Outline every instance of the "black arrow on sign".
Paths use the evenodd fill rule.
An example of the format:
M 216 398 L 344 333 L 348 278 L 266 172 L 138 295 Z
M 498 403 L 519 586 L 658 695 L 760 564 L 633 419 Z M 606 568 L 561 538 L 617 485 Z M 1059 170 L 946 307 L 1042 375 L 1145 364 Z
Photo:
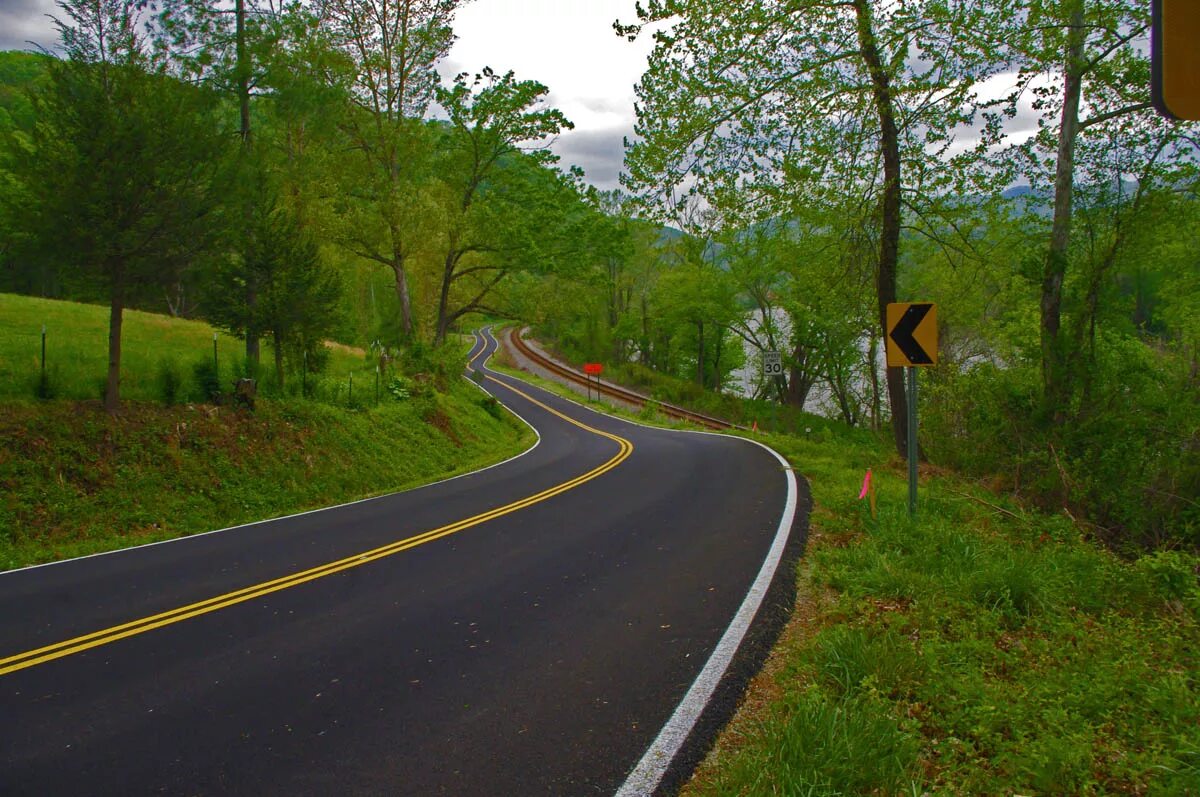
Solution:
M 901 350 L 910 363 L 915 365 L 926 364 L 932 364 L 933 360 L 914 338 L 913 334 L 929 312 L 933 304 L 911 304 L 899 321 L 889 333 L 889 337 Z

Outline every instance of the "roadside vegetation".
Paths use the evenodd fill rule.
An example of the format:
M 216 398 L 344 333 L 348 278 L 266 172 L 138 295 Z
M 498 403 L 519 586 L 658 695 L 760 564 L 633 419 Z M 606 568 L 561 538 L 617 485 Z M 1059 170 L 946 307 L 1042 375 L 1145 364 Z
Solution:
M 102 409 L 105 307 L 0 295 L 0 369 L 5 385 L 0 412 L 0 570 L 201 532 L 395 491 L 476 469 L 513 455 L 532 444 L 533 433 L 460 376 L 466 347 L 457 341 L 437 360 L 397 362 L 386 369 L 379 395 L 374 392 L 375 357 L 343 348 L 332 349 L 326 373 L 311 376 L 317 386 L 305 396 L 298 382 L 292 394 L 259 396 L 253 410 L 232 401 L 233 363 L 222 365 L 220 380 L 211 381 L 212 328 L 202 323 L 132 312 L 123 377 L 126 395 L 134 396 L 115 417 Z M 48 346 L 54 359 L 53 399 L 37 397 L 37 359 L 28 350 L 39 347 L 40 322 L 57 331 Z M 164 383 L 161 362 L 179 363 L 178 382 Z M 357 393 L 349 394 L 349 374 L 363 375 Z M 198 374 L 184 368 L 198 362 Z
M 880 436 L 800 412 L 758 423 L 763 432 L 749 435 L 782 453 L 808 481 L 815 499 L 806 552 L 797 570 L 797 602 L 779 642 L 717 744 L 681 795 L 1023 794 L 1195 794 L 1200 786 L 1200 593 L 1196 580 L 1200 559 L 1182 551 L 1162 551 L 1130 561 L 1116 556 L 1064 514 L 1048 515 L 944 469 L 922 468 L 918 516 L 908 518 L 906 468 Z M 627 413 L 593 400 L 592 408 L 666 426 L 653 412 Z M 868 468 L 876 490 L 877 515 L 858 496 Z M 538 383 L 584 404 L 582 396 L 535 377 Z M 741 413 L 752 416 L 758 409 L 748 401 Z M 500 368 L 524 375 L 500 358 Z M 767 433 L 768 423 L 787 430 Z
M 1165 550 L 1131 561 L 1118 558 L 1063 514 L 1046 515 L 945 470 L 929 468 L 922 473 L 918 516 L 907 517 L 907 472 L 880 444 L 866 445 L 850 434 L 823 436 L 766 435 L 761 438 L 794 463 L 811 484 L 815 504 L 806 556 L 799 567 L 797 602 L 792 619 L 737 715 L 683 795 L 866 794 L 1195 794 L 1200 787 L 1200 599 L 1195 555 Z M 866 468 L 872 467 L 880 507 L 876 519 L 857 497 Z

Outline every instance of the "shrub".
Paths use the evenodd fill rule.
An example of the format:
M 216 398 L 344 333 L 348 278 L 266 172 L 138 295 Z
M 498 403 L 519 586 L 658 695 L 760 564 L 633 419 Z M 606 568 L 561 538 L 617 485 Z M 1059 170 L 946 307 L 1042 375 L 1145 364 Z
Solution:
M 222 395 L 219 373 L 216 365 L 212 359 L 206 357 L 193 365 L 193 373 L 199 400 L 215 403 L 220 403 Z
M 162 359 L 159 364 L 157 376 L 157 383 L 159 398 L 168 406 L 176 404 L 182 396 L 183 388 L 183 382 L 176 363 L 172 360 Z

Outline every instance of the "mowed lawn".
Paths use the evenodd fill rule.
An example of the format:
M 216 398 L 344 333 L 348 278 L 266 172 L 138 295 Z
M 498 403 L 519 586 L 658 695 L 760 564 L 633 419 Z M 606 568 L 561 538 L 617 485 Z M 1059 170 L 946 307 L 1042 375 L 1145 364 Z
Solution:
M 0 293 L 0 399 L 33 399 L 41 365 L 41 339 L 43 324 L 46 330 L 46 365 L 55 398 L 99 399 L 107 370 L 109 307 Z M 170 366 L 188 383 L 196 363 L 212 361 L 214 328 L 205 323 L 127 309 L 124 315 L 122 342 L 122 399 L 159 400 L 162 371 Z M 374 365 L 361 350 L 334 344 L 324 377 L 348 380 L 353 372 L 356 390 L 374 388 Z M 217 356 L 222 387 L 227 389 L 241 372 L 244 355 L 244 342 L 217 330 Z M 262 379 L 269 382 L 274 377 L 272 347 L 264 339 L 262 354 Z

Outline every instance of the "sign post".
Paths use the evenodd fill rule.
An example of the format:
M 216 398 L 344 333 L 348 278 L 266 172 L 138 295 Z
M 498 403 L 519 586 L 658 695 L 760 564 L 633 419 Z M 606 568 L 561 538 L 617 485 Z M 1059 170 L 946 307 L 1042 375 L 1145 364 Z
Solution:
M 599 387 L 600 375 L 604 367 L 599 363 L 585 363 L 584 367 L 584 371 L 587 378 L 588 399 L 591 400 L 591 377 L 595 377 L 597 386 L 596 391 L 596 396 L 598 401 L 600 392 Z
M 886 354 L 888 367 L 905 367 L 907 372 L 907 450 L 909 485 L 909 515 L 915 516 L 917 503 L 918 461 L 917 431 L 918 427 L 918 389 L 917 368 L 936 365 L 938 354 L 938 335 L 936 305 L 932 303 L 889 303 L 886 310 Z

